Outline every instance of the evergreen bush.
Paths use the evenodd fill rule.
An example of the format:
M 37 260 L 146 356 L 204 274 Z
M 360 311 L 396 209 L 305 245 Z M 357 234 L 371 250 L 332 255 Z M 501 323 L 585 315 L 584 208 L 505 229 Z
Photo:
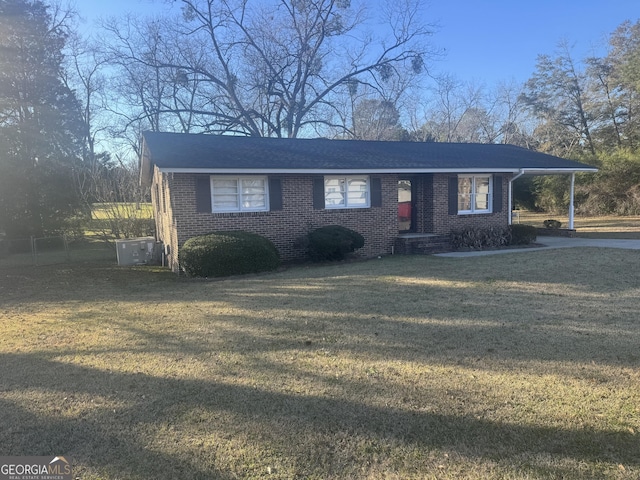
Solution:
M 511 238 L 510 245 L 527 245 L 535 241 L 537 237 L 537 231 L 536 227 L 530 225 L 520 224 L 514 224 L 510 226 Z
M 347 228 L 337 225 L 331 225 L 316 229 L 308 234 L 309 255 L 313 261 L 340 260 L 344 259 L 346 255 L 353 252 L 357 249 L 363 247 L 365 243 L 364 237 L 359 233 Z
M 278 251 L 271 241 L 259 235 L 244 231 L 223 231 L 195 237 L 186 241 L 180 250 L 179 259 L 181 267 L 188 276 L 199 277 L 218 277 L 275 270 L 280 264 Z

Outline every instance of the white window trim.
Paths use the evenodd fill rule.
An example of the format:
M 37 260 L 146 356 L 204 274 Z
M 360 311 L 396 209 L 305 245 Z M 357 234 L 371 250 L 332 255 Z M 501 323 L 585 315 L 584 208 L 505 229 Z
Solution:
M 465 178 L 471 179 L 472 184 L 470 199 L 471 210 L 458 210 L 459 215 L 491 214 L 493 206 L 493 175 L 488 174 L 480 174 L 478 175 L 458 175 L 458 180 Z M 489 189 L 487 201 L 487 209 L 475 209 L 476 199 L 476 178 L 489 178 Z M 460 194 L 458 190 L 458 198 Z
M 338 176 L 333 175 L 331 176 L 324 176 L 324 188 L 325 208 L 334 210 L 337 209 L 346 209 L 369 208 L 371 207 L 371 181 L 369 175 L 360 175 Z M 332 205 L 326 202 L 327 195 L 326 182 L 328 180 L 344 180 L 346 186 L 350 180 L 364 180 L 366 183 L 366 203 L 364 204 L 349 205 L 348 198 L 348 186 L 345 192 L 345 205 Z
M 269 193 L 269 182 L 267 176 L 238 176 L 216 175 L 212 175 L 210 178 L 210 185 L 211 205 L 212 213 L 227 213 L 250 212 L 264 212 L 270 210 Z M 236 180 L 238 187 L 238 195 L 239 203 L 238 208 L 218 209 L 215 208 L 214 196 L 215 192 L 214 183 L 215 180 Z M 243 207 L 241 182 L 245 180 L 263 180 L 265 187 L 265 206 L 260 208 L 249 208 Z

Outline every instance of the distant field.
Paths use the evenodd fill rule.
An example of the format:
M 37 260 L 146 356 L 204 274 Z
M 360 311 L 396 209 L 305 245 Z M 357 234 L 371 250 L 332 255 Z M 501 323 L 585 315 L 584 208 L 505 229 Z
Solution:
M 116 214 L 121 217 L 128 218 L 153 218 L 152 203 L 97 203 L 93 205 L 92 216 L 92 220 L 102 220 L 112 218 Z
M 640 239 L 640 216 L 610 216 L 588 217 L 576 216 L 574 219 L 574 225 L 579 236 L 593 238 L 621 238 Z M 544 220 L 551 219 L 559 220 L 562 224 L 562 228 L 568 228 L 569 220 L 567 215 L 553 215 L 546 213 L 537 213 L 522 211 L 514 214 L 514 223 L 519 223 L 532 225 L 542 228 Z

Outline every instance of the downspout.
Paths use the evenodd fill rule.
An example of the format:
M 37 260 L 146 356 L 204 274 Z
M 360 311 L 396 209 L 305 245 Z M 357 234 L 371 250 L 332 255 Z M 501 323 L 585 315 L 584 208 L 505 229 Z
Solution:
M 508 196 L 508 211 L 509 209 L 508 225 L 512 225 L 513 197 L 513 182 L 517 179 L 525 174 L 524 170 L 521 169 L 519 173 L 510 179 L 509 183 Z

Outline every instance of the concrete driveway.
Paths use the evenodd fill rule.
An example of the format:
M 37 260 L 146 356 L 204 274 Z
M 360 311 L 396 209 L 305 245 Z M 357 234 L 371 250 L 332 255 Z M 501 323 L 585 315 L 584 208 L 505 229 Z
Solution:
M 450 257 L 460 257 L 479 256 L 523 252 L 527 252 L 557 248 L 590 247 L 612 248 L 625 249 L 640 250 L 640 240 L 614 239 L 598 239 L 539 236 L 536 242 L 542 245 L 539 247 L 529 247 L 520 249 L 516 248 L 462 252 L 453 252 L 438 254 L 435 256 Z

